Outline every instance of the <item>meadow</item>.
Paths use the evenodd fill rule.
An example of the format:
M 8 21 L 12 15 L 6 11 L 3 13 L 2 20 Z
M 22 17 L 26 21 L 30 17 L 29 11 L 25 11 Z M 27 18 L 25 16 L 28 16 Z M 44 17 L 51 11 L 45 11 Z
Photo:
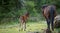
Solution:
M 7 24 L 5 23 L 6 24 L 1 24 L 0 27 L 0 33 L 35 33 L 33 32 L 45 33 L 45 31 L 47 28 L 46 21 L 41 21 L 37 22 L 29 22 L 25 25 L 27 25 L 26 28 L 27 26 L 26 31 L 21 31 L 23 30 L 19 31 L 19 23 L 12 23 L 14 24 L 10 23 L 12 24 L 8 23 Z M 52 33 L 58 33 L 58 29 L 54 29 L 54 32 Z

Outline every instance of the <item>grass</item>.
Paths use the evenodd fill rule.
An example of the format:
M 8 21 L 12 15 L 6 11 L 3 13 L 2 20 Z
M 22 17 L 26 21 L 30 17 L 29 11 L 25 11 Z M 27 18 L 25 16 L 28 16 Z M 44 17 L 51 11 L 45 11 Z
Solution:
M 43 31 L 44 33 L 44 29 L 45 30 L 47 26 L 45 21 L 41 21 L 37 22 L 31 22 L 27 23 L 27 24 L 26 28 L 27 26 L 26 31 L 19 31 L 19 27 L 18 24 L 10 25 L 2 25 L 4 26 L 0 25 L 0 33 L 22 33 L 31 32 L 38 31 L 42 33 Z M 57 31 L 56 28 L 54 33 L 58 32 Z M 9 28 L 9 26 L 10 26 L 10 27 Z M 3 29 L 3 27 L 4 27 L 4 28 Z

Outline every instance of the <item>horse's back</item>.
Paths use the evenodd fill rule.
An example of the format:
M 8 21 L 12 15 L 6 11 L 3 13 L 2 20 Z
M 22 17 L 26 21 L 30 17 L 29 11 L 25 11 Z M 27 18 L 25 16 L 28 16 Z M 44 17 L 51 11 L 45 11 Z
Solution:
M 49 12 L 54 15 L 54 17 L 57 15 L 56 10 L 56 6 L 52 5 L 50 6 L 48 7 L 50 7 Z
M 53 5 L 51 5 L 47 7 L 49 11 L 53 10 L 54 12 L 56 9 L 57 8 Z
M 43 13 L 45 17 L 49 17 L 50 15 L 50 13 L 55 12 L 53 13 L 55 17 L 56 15 L 56 7 L 54 5 L 50 5 L 48 6 L 44 9 L 44 13 Z

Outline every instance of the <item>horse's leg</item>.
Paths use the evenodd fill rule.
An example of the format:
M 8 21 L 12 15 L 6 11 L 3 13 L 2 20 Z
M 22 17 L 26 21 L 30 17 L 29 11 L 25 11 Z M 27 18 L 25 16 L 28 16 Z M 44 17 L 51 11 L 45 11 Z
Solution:
M 51 27 L 54 32 L 54 17 L 52 17 L 51 20 Z
M 19 26 L 19 28 L 20 26 L 19 31 L 22 30 L 23 30 L 23 20 L 21 20 Z
M 19 28 L 19 32 L 21 28 L 21 23 L 20 21 Z
M 26 29 L 26 23 L 24 21 L 23 26 L 23 31 L 27 30 Z
M 26 29 L 26 20 L 24 19 L 22 23 L 22 30 L 25 31 Z
M 19 18 L 19 27 L 18 25 L 19 28 L 19 32 L 21 29 L 21 20 Z
M 47 23 L 47 27 L 50 31 L 50 19 L 48 19 L 50 18 L 46 19 Z
M 22 27 L 24 27 L 24 31 L 26 31 L 26 22 L 24 22 L 24 26 Z
M 18 28 L 19 26 L 19 32 L 21 28 L 21 19 L 19 17 L 19 24 Z

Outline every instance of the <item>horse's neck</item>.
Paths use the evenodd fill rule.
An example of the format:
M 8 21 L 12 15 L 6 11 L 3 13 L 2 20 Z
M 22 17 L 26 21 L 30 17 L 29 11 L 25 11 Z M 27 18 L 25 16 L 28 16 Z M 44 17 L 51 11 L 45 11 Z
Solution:
M 19 16 L 23 18 L 28 18 L 29 16 L 25 14 L 26 15 Z
M 25 15 L 21 17 L 23 17 L 23 18 L 27 19 L 29 17 Z

